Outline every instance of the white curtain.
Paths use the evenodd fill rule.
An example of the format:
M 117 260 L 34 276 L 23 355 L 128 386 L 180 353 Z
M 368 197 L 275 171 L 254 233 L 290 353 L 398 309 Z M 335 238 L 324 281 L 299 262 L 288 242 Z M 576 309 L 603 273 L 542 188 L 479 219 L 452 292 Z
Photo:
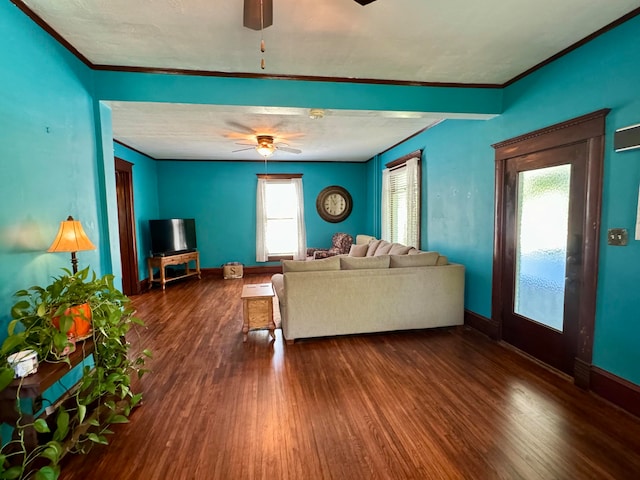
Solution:
M 418 158 L 411 158 L 406 162 L 407 200 L 407 226 L 406 237 L 408 246 L 412 246 L 419 249 L 421 245 L 418 245 L 419 239 L 420 211 L 419 179 Z
M 256 262 L 266 262 L 268 259 L 268 254 L 266 246 L 266 231 L 267 227 L 266 208 L 266 179 L 262 178 L 258 178 L 256 201 Z
M 296 191 L 297 202 L 297 251 L 294 255 L 294 259 L 299 260 L 304 260 L 306 257 L 306 233 L 304 217 L 304 202 L 302 178 L 294 178 L 291 179 Z
M 390 194 L 390 169 L 385 169 L 382 173 L 381 212 L 381 238 L 390 242 L 391 203 Z
M 306 232 L 304 218 L 304 201 L 302 179 L 298 178 L 271 180 L 259 177 L 256 195 L 256 262 L 268 262 L 270 255 L 292 254 L 294 259 L 301 260 L 306 259 Z M 271 233 L 269 234 L 268 202 L 269 202 L 267 185 L 269 184 L 273 187 L 274 183 L 292 185 L 295 198 L 286 198 L 287 204 L 296 209 L 292 212 L 290 208 L 291 216 L 287 222 L 288 228 L 283 229 L 272 224 Z M 274 245 L 274 239 L 280 248 L 277 252 L 269 252 L 268 244 Z M 281 197 L 275 196 L 275 202 L 281 202 L 286 201 Z M 296 239 L 292 238 L 287 232 L 295 231 Z M 284 249 L 281 241 L 278 241 L 278 236 L 282 241 L 282 235 L 284 235 L 285 242 Z M 271 198 L 272 215 L 273 209 L 278 203 L 274 204 L 274 198 Z M 277 222 L 272 218 L 271 222 Z M 268 235 L 272 236 L 269 241 Z M 291 245 L 288 249 L 286 244 Z M 279 220 L 283 219 L 281 214 Z

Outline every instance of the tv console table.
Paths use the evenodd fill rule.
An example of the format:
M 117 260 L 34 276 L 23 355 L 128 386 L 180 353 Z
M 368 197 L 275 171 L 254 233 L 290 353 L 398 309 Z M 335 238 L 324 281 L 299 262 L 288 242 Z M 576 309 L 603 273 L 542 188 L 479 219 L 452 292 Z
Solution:
M 153 283 L 160 283 L 164 291 L 166 283 L 176 280 L 185 278 L 197 275 L 200 280 L 201 276 L 199 256 L 199 251 L 191 252 L 181 253 L 174 255 L 148 257 L 147 262 L 149 277 L 149 289 L 152 288 Z M 181 265 L 185 264 L 185 273 L 175 277 L 166 277 L 165 267 L 171 265 Z M 154 278 L 153 268 L 159 268 L 160 275 L 159 278 Z M 191 261 L 195 262 L 195 270 L 190 269 L 189 264 Z

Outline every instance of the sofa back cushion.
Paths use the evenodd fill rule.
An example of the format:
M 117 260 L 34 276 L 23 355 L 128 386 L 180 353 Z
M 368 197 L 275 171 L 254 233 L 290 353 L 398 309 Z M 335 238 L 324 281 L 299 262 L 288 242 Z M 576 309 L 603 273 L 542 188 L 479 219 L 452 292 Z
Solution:
M 390 248 L 389 255 L 405 255 L 414 247 L 408 246 L 406 246 L 399 243 L 393 243 Z
M 390 268 L 420 267 L 427 266 L 436 266 L 439 256 L 438 252 L 433 251 L 412 255 L 390 255 Z
M 382 241 L 383 240 L 371 240 L 368 245 L 368 250 L 366 256 L 373 256 L 376 250 Z
M 383 240 L 382 240 L 376 249 L 373 255 L 375 256 L 388 255 L 393 245 L 393 244 L 387 241 Z
M 353 257 L 340 257 L 340 266 L 342 270 L 372 269 L 385 269 L 389 268 L 390 262 L 390 257 L 387 255 L 384 256 L 364 257 L 363 258 Z
M 361 244 L 359 245 L 355 244 L 353 245 L 352 245 L 349 252 L 349 256 L 354 257 L 365 257 L 367 254 L 368 248 L 368 244 Z
M 326 271 L 329 270 L 340 270 L 340 256 L 333 256 L 325 259 L 305 261 L 306 260 L 283 260 L 282 263 L 283 273 L 290 272 Z
M 358 245 L 368 245 L 371 241 L 376 240 L 376 238 L 372 236 L 363 234 L 357 234 L 356 237 L 356 242 L 354 242 Z

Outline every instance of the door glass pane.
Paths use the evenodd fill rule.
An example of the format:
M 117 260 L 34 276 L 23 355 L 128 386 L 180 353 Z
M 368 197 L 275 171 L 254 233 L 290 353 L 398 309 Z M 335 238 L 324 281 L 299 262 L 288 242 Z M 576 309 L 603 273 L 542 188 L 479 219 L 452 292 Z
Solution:
M 519 173 L 518 185 L 517 238 L 514 312 L 555 329 L 563 331 L 563 318 L 570 184 L 571 165 L 562 165 L 552 167 L 522 172 Z

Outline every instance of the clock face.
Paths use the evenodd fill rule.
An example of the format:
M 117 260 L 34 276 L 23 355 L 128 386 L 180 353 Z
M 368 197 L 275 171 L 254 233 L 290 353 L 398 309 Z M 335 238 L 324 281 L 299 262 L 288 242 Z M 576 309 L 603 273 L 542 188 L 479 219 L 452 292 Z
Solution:
M 324 220 L 334 223 L 340 222 L 347 218 L 350 214 L 352 209 L 352 200 L 350 195 L 347 190 L 339 186 L 330 186 L 321 191 L 317 198 L 316 207 L 319 214 Z

